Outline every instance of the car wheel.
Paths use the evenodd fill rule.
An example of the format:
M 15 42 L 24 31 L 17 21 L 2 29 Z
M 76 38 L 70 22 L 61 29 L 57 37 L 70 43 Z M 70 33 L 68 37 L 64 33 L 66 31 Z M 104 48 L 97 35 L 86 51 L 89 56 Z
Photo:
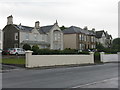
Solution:
M 17 56 L 18 56 L 18 53 L 14 54 Z

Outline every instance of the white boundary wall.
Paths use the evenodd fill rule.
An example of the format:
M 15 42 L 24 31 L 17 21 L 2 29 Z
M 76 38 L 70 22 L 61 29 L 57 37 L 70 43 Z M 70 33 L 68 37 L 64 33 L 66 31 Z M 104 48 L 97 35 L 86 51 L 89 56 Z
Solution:
M 2 90 L 2 73 L 0 71 L 0 89 Z M 0 51 L 0 60 L 2 63 L 2 51 Z M 0 69 L 3 69 L 2 68 L 2 64 L 0 64 Z M 2 71 L 3 70 L 1 70 L 1 71 Z
M 94 53 L 92 52 L 90 52 L 90 55 L 32 55 L 32 51 L 26 51 L 26 67 L 30 68 L 35 67 L 47 66 L 62 65 L 78 64 L 86 64 L 90 63 L 93 64 L 94 62 Z
M 106 54 L 103 52 L 99 53 L 101 54 L 101 61 L 104 62 L 118 62 L 120 58 L 120 52 L 119 52 L 116 54 Z

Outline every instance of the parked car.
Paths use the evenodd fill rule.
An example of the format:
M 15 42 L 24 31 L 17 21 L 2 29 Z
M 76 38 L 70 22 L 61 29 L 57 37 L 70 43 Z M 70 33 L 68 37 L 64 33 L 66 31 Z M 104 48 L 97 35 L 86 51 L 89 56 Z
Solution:
M 9 48 L 5 50 L 2 50 L 2 55 L 9 55 L 10 53 L 11 48 Z
M 24 55 L 25 54 L 25 50 L 21 48 L 11 48 L 9 53 L 12 55 Z

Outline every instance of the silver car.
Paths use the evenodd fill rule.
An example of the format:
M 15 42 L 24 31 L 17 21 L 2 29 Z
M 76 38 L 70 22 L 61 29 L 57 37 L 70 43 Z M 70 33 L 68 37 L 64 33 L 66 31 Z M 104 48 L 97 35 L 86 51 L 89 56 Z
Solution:
M 17 55 L 24 55 L 25 54 L 25 50 L 21 48 L 11 48 L 9 51 L 10 54 Z

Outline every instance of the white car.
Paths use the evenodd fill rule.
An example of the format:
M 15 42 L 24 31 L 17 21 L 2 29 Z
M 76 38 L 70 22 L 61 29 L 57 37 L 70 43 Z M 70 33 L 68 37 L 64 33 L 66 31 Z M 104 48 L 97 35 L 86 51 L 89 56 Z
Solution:
M 21 48 L 11 48 L 9 51 L 10 54 L 17 55 L 24 55 L 25 54 L 25 50 Z

